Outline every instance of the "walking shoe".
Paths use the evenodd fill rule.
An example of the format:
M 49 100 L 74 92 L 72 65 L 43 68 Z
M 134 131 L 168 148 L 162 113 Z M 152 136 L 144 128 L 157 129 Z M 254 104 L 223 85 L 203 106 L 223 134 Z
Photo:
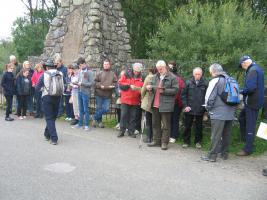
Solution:
M 202 147 L 203 146 L 199 143 L 196 143 L 195 146 L 197 149 L 201 149 Z
M 52 146 L 53 145 L 57 145 L 58 144 L 57 141 L 51 141 Z
M 176 139 L 174 138 L 170 138 L 169 141 L 171 143 L 175 143 L 176 141 Z
M 154 141 L 148 144 L 146 145 L 149 147 L 157 147 L 161 146 L 160 143 Z
M 243 150 L 241 150 L 237 153 L 235 154 L 238 156 L 249 156 L 249 153 L 248 153 Z
M 267 168 L 266 168 L 262 170 L 262 172 L 263 176 L 267 176 Z
M 91 126 L 95 128 L 99 125 L 98 124 L 96 120 L 92 119 L 92 121 Z
M 182 146 L 182 148 L 188 148 L 190 146 L 187 144 L 185 142 Z
M 118 129 L 119 131 L 120 129 L 120 123 L 118 123 L 114 128 Z
M 70 125 L 74 125 L 78 124 L 79 120 L 77 119 L 76 119 L 72 120 L 72 122 L 70 124 Z
M 91 131 L 91 128 L 89 126 L 85 126 L 84 129 L 86 131 Z
M 205 156 L 201 156 L 201 160 L 206 161 L 212 162 L 216 162 L 216 157 L 207 155 L 203 155 Z
M 22 116 L 17 117 L 21 120 L 25 119 L 22 117 L 24 116 Z
M 101 122 L 98 124 L 99 128 L 105 128 L 104 124 Z
M 161 146 L 161 150 L 167 150 L 168 149 L 168 145 L 166 143 L 162 143 Z
M 120 131 L 118 135 L 116 136 L 119 138 L 124 136 L 124 131 Z
M 13 121 L 14 119 L 10 117 L 6 117 L 5 120 L 6 121 Z
M 138 135 L 140 132 L 137 130 L 135 130 L 134 133 L 136 135 Z
M 26 119 L 26 116 L 23 116 L 23 119 Z
M 70 127 L 74 129 L 79 129 L 83 127 L 78 124 L 77 124 L 73 126 Z

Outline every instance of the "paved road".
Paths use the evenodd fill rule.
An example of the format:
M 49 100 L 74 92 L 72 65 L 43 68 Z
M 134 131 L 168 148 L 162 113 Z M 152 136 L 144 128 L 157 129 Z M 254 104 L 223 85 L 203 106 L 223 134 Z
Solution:
M 220 161 L 216 163 L 206 163 L 198 158 L 204 153 L 193 148 L 185 150 L 177 145 L 171 145 L 169 151 L 162 151 L 158 148 L 143 147 L 140 151 L 138 147 L 138 140 L 126 137 L 117 140 L 116 131 L 109 129 L 96 129 L 88 133 L 84 131 L 71 129 L 66 122 L 57 122 L 60 141 L 58 146 L 54 146 L 45 141 L 42 136 L 44 121 L 39 119 L 16 120 L 10 123 L 0 120 L 0 200 L 7 200 L 116 200 L 218 200 L 267 200 L 267 178 L 261 175 L 262 166 L 267 165 L 267 156 L 241 159 L 232 155 L 228 161 Z

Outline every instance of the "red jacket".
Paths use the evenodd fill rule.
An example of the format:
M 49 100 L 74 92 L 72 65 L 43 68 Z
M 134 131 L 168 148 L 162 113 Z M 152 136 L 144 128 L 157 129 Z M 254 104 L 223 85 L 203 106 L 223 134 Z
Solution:
M 119 85 L 122 86 L 121 89 L 121 103 L 131 105 L 140 105 L 141 103 L 141 88 L 143 85 L 142 77 L 138 78 L 128 78 L 124 75 L 123 74 L 119 80 Z M 140 90 L 132 90 L 130 87 L 130 85 L 133 85 L 140 88 Z M 124 85 L 124 89 L 122 89 L 123 87 Z
M 35 70 L 33 74 L 31 79 L 32 83 L 32 85 L 34 88 L 37 84 L 41 75 L 44 73 L 43 71 L 39 72 Z
M 181 98 L 181 94 L 184 87 L 184 83 L 183 79 L 179 76 L 175 74 L 177 82 L 178 82 L 179 89 L 177 94 L 175 98 L 175 102 L 177 103 L 180 108 L 184 107 L 183 106 L 182 100 Z

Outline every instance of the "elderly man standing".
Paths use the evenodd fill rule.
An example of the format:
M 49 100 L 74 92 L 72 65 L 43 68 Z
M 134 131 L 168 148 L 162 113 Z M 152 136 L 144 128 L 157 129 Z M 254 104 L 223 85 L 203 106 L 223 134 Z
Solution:
M 117 77 L 114 72 L 111 71 L 111 67 L 110 60 L 106 59 L 105 59 L 103 63 L 103 69 L 101 72 L 96 75 L 95 82 L 95 89 L 96 107 L 96 111 L 94 116 L 92 116 L 93 121 L 92 122 L 92 126 L 95 127 L 98 125 L 100 128 L 104 128 L 104 126 L 102 122 L 102 115 L 106 114 L 108 112 L 110 104 L 110 100 L 112 96 L 112 93 L 114 89 L 117 82 Z
M 224 90 L 225 86 L 225 78 L 229 76 L 224 72 L 222 66 L 216 63 L 210 66 L 209 70 L 211 75 L 213 79 L 209 83 L 205 98 L 205 103 L 207 111 L 208 110 L 211 121 L 211 146 L 208 154 L 200 158 L 206 161 L 215 162 L 217 157 L 218 152 L 219 154 L 220 152 L 222 157 L 225 161 L 228 157 L 228 151 L 230 143 L 231 138 L 231 134 L 232 122 L 234 120 L 236 107 L 234 106 L 230 106 L 223 102 L 220 96 Z
M 207 87 L 207 85 L 203 77 L 203 72 L 201 68 L 200 67 L 196 67 L 193 71 L 193 76 L 190 80 L 186 81 L 186 83 L 182 93 L 182 98 L 183 106 L 185 107 L 184 111 L 185 123 L 185 128 L 183 137 L 184 143 L 182 147 L 187 148 L 190 144 L 191 132 L 191 128 L 194 120 L 195 118 L 195 124 L 196 128 L 195 139 L 194 141 L 196 148 L 201 148 L 202 134 L 203 115 L 206 109 L 202 106 L 205 102 L 205 95 Z
M 239 119 L 240 126 L 241 136 L 245 142 L 245 147 L 235 155 L 240 156 L 247 156 L 253 152 L 253 143 L 254 143 L 256 123 L 258 115 L 259 109 L 262 108 L 264 101 L 264 73 L 262 69 L 254 62 L 252 60 L 250 56 L 244 56 L 240 58 L 240 66 L 246 71 L 245 75 L 244 86 L 240 93 L 243 94 L 244 103 L 245 105 L 240 114 Z
M 167 150 L 170 136 L 171 126 L 171 117 L 173 110 L 174 112 L 175 97 L 178 91 L 178 83 L 175 76 L 167 70 L 167 66 L 164 60 L 159 60 L 156 65 L 158 73 L 153 77 L 149 85 L 146 86 L 147 90 L 150 91 L 153 99 L 152 104 L 152 114 L 153 136 L 153 142 L 148 144 L 149 147 L 160 146 L 162 150 Z

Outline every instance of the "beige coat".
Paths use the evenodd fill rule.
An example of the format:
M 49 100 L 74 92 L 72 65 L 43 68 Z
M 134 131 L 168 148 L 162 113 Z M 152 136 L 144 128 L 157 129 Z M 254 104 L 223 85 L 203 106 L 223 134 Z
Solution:
M 148 74 L 145 79 L 144 84 L 141 90 L 141 108 L 146 111 L 148 112 L 152 112 L 151 107 L 152 101 L 153 101 L 151 93 L 146 89 L 146 87 L 149 83 L 150 82 L 151 82 L 153 75 L 154 74 Z

